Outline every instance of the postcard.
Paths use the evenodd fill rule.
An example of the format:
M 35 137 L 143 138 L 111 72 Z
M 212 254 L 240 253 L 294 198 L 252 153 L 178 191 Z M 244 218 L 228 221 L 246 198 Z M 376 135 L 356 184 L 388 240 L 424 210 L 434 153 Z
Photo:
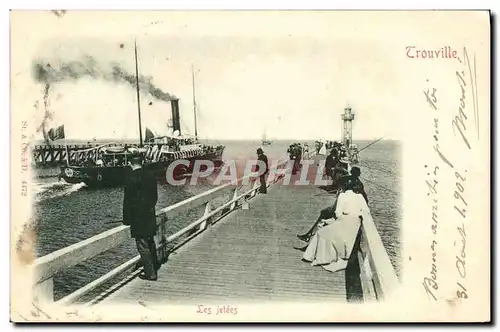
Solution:
M 491 321 L 490 162 L 490 12 L 480 11 L 89 11 L 11 11 L 11 296 L 11 320 L 15 322 L 487 322 Z

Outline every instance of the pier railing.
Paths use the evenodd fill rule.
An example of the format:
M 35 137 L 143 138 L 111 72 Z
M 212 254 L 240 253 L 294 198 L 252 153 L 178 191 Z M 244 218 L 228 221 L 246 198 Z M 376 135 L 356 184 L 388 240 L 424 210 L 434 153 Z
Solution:
M 200 194 L 157 211 L 157 234 L 155 238 L 158 251 L 158 257 L 161 262 L 165 262 L 169 253 L 178 248 L 201 233 L 224 216 L 240 207 L 247 208 L 247 201 L 255 196 L 260 186 L 260 182 L 251 174 L 238 179 L 237 184 L 247 182 L 251 188 L 244 190 L 234 182 L 223 184 Z M 35 275 L 34 296 L 38 301 L 49 302 L 54 302 L 54 275 L 60 271 L 74 266 L 95 257 L 116 247 L 126 241 L 130 241 L 130 226 L 123 225 L 111 229 L 87 239 L 56 251 L 35 260 Z M 140 261 L 140 256 L 138 255 L 72 293 L 56 301 L 57 304 L 67 305 L 75 302 L 117 276 L 133 268 Z M 204 207 L 202 216 L 173 234 L 169 235 L 166 230 L 167 222 L 180 215 L 200 207 Z M 269 176 L 267 185 L 278 181 L 284 174 L 288 161 L 284 161 L 274 166 L 276 170 Z M 229 199 L 218 206 L 216 202 L 227 194 L 231 195 Z M 135 276 L 142 271 L 142 267 L 128 276 L 130 278 Z M 101 294 L 89 302 L 91 303 L 97 301 L 106 294 Z
M 373 220 L 371 213 L 364 213 L 361 228 L 361 234 L 359 250 L 355 253 L 359 267 L 360 274 L 359 274 L 362 290 L 363 301 L 381 300 L 388 296 L 390 292 L 395 290 L 399 285 L 399 281 Z

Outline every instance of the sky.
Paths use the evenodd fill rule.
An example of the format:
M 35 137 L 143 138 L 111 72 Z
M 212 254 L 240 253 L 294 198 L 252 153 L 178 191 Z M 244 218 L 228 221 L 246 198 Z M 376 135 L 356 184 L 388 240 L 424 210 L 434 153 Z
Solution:
M 199 137 L 215 139 L 260 139 L 265 131 L 269 139 L 340 139 L 341 125 L 340 116 L 346 106 L 352 107 L 355 117 L 353 125 L 354 139 L 399 138 L 399 115 L 403 102 L 399 93 L 404 75 L 400 67 L 394 65 L 401 57 L 404 47 L 381 34 L 388 31 L 389 27 L 343 19 L 348 25 L 332 22 L 328 15 L 306 16 L 315 23 L 304 28 L 299 17 L 262 17 L 277 26 L 268 30 L 246 17 L 223 16 L 215 29 L 195 24 L 201 21 L 195 15 L 185 21 L 190 33 L 164 32 L 158 27 L 154 32 L 101 34 L 83 33 L 62 34 L 42 41 L 31 58 L 31 63 L 50 64 L 54 70 L 60 69 L 63 63 L 87 61 L 89 55 L 101 70 L 110 72 L 113 64 L 134 75 L 134 39 L 137 40 L 139 73 L 151 78 L 151 82 L 160 89 L 179 98 L 183 133 L 194 134 L 191 67 L 195 68 Z M 50 85 L 48 97 L 52 116 L 46 128 L 64 124 L 67 138 L 79 139 L 104 138 L 138 138 L 136 90 L 129 83 L 84 77 L 77 80 L 64 80 Z M 169 132 L 167 123 L 171 116 L 169 102 L 158 100 L 143 90 L 140 95 L 143 130 L 147 127 L 159 135 Z M 43 82 L 37 82 L 32 74 L 29 91 L 38 107 L 36 122 L 41 123 L 44 113 Z M 384 31 L 372 31 L 374 26 L 381 27 Z M 211 21 L 204 16 L 203 22 Z

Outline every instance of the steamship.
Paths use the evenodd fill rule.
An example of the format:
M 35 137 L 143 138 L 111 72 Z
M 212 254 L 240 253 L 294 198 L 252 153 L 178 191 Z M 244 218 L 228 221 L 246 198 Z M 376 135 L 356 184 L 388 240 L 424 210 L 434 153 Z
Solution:
M 137 149 L 126 146 L 110 146 L 114 143 L 105 144 L 100 146 L 83 151 L 77 151 L 76 156 L 89 156 L 83 160 L 76 160 L 72 165 L 68 160 L 67 165 L 61 166 L 59 178 L 68 183 L 84 183 L 89 187 L 111 187 L 125 185 L 125 171 L 129 164 L 128 159 L 132 153 L 140 152 L 144 157 L 144 168 L 155 172 L 157 179 L 161 181 L 167 177 L 167 171 L 171 171 L 174 178 L 180 178 L 192 172 L 194 165 L 197 160 L 211 161 L 216 168 L 222 164 L 222 156 L 225 149 L 225 145 L 213 145 L 201 143 L 198 138 L 196 117 L 195 78 L 193 69 L 192 73 L 193 85 L 193 95 L 195 136 L 182 135 L 180 123 L 179 104 L 179 99 L 171 99 L 172 125 L 172 134 L 163 136 L 156 136 L 146 127 L 144 143 L 142 137 L 139 84 L 136 84 L 138 105 L 139 145 Z M 135 47 L 136 77 L 138 82 L 137 50 Z M 181 160 L 176 166 L 171 167 L 173 162 Z

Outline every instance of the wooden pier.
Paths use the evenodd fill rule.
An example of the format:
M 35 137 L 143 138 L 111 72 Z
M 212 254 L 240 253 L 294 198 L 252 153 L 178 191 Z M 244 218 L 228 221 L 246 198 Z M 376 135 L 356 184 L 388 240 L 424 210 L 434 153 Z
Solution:
M 292 247 L 304 245 L 297 239 L 296 234 L 305 232 L 309 228 L 321 209 L 327 206 L 332 197 L 325 196 L 315 197 L 321 191 L 315 188 L 286 187 L 278 184 L 268 190 L 268 195 L 259 195 L 251 202 L 248 210 L 239 209 L 208 229 L 206 233 L 172 253 L 167 261 L 159 271 L 159 280 L 153 283 L 136 278 L 106 298 L 102 303 L 105 305 L 113 301 L 136 304 L 139 299 L 145 303 L 168 301 L 175 303 L 223 303 L 228 300 L 234 302 L 263 301 L 332 300 L 347 301 L 345 271 L 331 273 L 319 267 L 312 267 L 307 263 L 301 261 L 302 253 Z
M 140 256 L 127 261 L 101 277 L 56 302 L 61 305 L 84 302 L 86 306 L 98 307 L 111 303 L 129 303 L 196 304 L 237 298 L 238 303 L 260 301 L 310 301 L 331 300 L 343 302 L 380 300 L 400 284 L 370 214 L 366 214 L 346 270 L 333 273 L 301 261 L 302 253 L 292 247 L 302 244 L 295 235 L 305 231 L 317 217 L 321 209 L 333 203 L 334 198 L 313 186 L 282 186 L 282 176 L 268 179 L 268 195 L 257 194 L 258 182 L 245 189 L 237 188 L 231 184 L 225 184 L 201 194 L 158 211 L 158 226 L 157 245 L 160 258 L 163 262 L 157 282 L 144 281 L 136 277 L 142 269 L 133 270 Z M 37 274 L 34 294 L 39 301 L 53 302 L 53 276 L 63 268 L 71 267 L 111 249 L 126 241 L 131 241 L 128 226 L 120 226 L 40 258 L 34 262 Z M 187 226 L 173 234 L 166 234 L 165 223 L 179 215 L 200 207 L 204 207 L 202 215 Z M 125 272 L 127 277 L 95 293 L 112 279 Z M 284 170 L 286 163 L 279 165 Z

